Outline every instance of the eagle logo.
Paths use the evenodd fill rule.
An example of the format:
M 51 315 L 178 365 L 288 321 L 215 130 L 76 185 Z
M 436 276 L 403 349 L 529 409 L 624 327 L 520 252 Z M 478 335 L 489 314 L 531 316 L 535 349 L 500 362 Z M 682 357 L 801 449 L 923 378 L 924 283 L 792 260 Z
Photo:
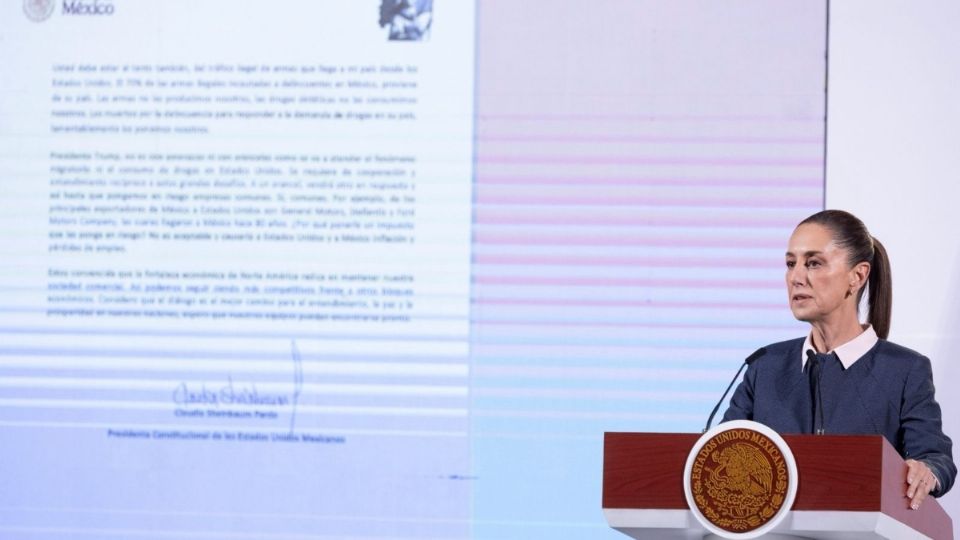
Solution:
M 712 453 L 711 461 L 717 465 L 712 469 L 708 467 L 705 482 L 709 494 L 719 501 L 727 502 L 723 507 L 724 513 L 736 518 L 746 518 L 759 510 L 771 493 L 773 485 L 773 472 L 771 464 L 759 449 L 754 445 L 742 442 L 738 442 Z
M 751 429 L 728 428 L 714 435 L 709 433 L 695 446 L 688 458 L 687 477 L 689 482 L 688 501 L 710 525 L 735 535 L 759 529 L 775 518 L 782 519 L 781 509 L 789 510 L 796 484 L 790 480 L 795 473 L 795 465 L 790 465 L 785 454 L 790 449 L 773 442 L 772 437 L 779 437 L 770 430 L 771 435 Z
M 23 9 L 26 16 L 31 20 L 35 22 L 40 22 L 45 20 L 50 17 L 54 10 L 56 4 L 55 4 L 54 0 L 23 0 Z

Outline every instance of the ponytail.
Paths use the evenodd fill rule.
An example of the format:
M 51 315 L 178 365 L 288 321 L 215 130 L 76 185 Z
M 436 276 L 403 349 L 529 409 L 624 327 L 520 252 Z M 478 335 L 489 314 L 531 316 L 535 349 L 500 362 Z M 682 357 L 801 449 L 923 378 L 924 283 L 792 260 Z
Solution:
M 867 320 L 873 327 L 878 337 L 884 339 L 888 337 L 891 325 L 892 293 L 891 271 L 887 252 L 880 242 L 870 234 L 862 221 L 850 213 L 839 210 L 825 210 L 812 215 L 799 224 L 815 223 L 830 229 L 834 240 L 840 247 L 848 251 L 848 262 L 851 267 L 862 262 L 869 263 L 871 267 L 867 284 L 861 287 L 856 295 L 858 308 L 864 292 L 868 292 L 868 303 L 869 307 Z
M 890 264 L 885 248 L 876 238 L 872 237 L 874 252 L 868 283 L 868 323 L 872 325 L 878 337 L 884 339 L 888 337 L 891 323 L 892 303 L 892 285 Z

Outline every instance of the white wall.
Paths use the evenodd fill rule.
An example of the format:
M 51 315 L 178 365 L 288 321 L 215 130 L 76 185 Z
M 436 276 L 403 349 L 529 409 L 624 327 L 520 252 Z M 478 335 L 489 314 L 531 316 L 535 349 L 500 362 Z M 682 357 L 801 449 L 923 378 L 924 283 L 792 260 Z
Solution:
M 889 250 L 893 266 L 894 288 L 894 312 L 891 339 L 932 357 L 937 394 L 944 411 L 945 431 L 955 440 L 954 459 L 960 461 L 960 305 L 960 3 L 955 0 L 844 0 L 831 2 L 828 113 L 827 208 L 843 208 L 857 214 Z M 960 487 L 941 500 L 954 520 L 956 535 L 960 537 Z

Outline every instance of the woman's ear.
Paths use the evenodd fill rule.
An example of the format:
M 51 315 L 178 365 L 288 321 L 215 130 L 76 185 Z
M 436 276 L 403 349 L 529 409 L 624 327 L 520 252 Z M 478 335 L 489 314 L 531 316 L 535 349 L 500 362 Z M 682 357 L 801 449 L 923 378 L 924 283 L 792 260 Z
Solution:
M 855 293 L 861 289 L 867 282 L 870 274 L 871 266 L 869 262 L 860 262 L 853 267 L 849 273 L 850 283 L 850 288 L 851 292 Z

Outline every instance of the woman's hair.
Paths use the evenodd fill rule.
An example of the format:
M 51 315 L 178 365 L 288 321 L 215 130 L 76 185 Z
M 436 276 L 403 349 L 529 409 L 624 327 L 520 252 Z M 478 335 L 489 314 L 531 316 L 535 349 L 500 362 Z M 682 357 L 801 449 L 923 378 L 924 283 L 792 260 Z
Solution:
M 869 288 L 868 301 L 869 308 L 867 322 L 872 325 L 879 338 L 887 339 L 890 328 L 892 301 L 892 285 L 889 259 L 885 249 L 879 241 L 871 235 L 862 221 L 850 213 L 840 210 L 824 210 L 805 219 L 797 226 L 810 223 L 818 224 L 830 230 L 834 241 L 840 248 L 847 250 L 850 267 L 862 262 L 868 262 L 871 267 L 867 284 L 858 290 L 857 299 L 858 308 L 865 289 Z

